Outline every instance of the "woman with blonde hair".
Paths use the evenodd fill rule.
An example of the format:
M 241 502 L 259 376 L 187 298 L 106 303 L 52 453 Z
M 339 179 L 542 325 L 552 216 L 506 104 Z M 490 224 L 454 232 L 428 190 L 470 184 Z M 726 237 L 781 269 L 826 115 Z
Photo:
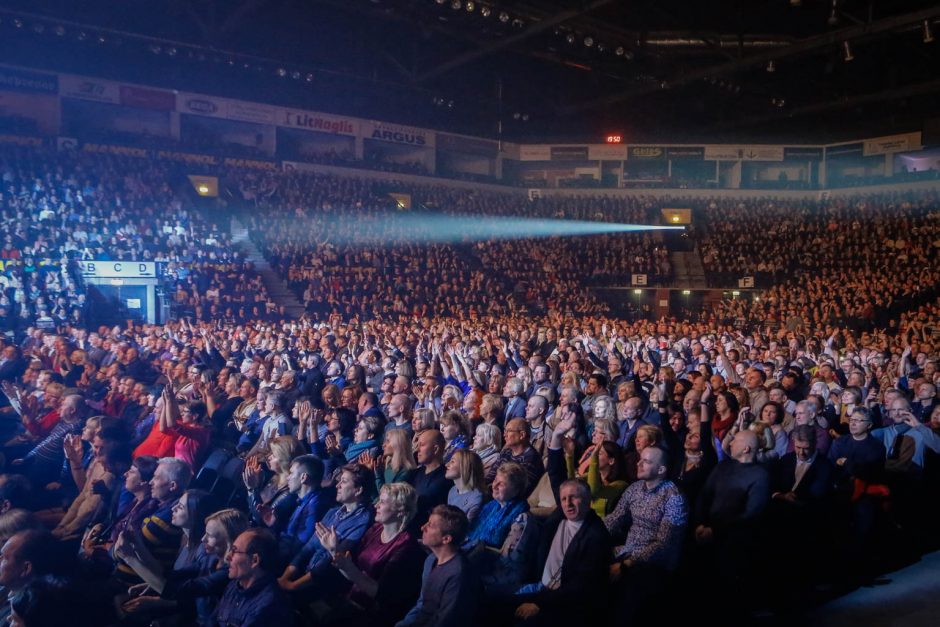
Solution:
M 497 425 L 488 423 L 481 423 L 476 429 L 472 449 L 480 458 L 484 468 L 484 475 L 488 472 L 493 465 L 497 462 L 503 445 L 502 433 Z
M 443 387 L 441 397 L 441 411 L 444 412 L 450 410 L 459 410 L 463 404 L 464 396 L 463 391 L 456 385 L 452 384 L 448 384 Z
M 249 520 L 244 512 L 230 508 L 213 513 L 205 518 L 205 530 L 201 539 L 204 555 L 190 567 L 174 570 L 167 574 L 160 589 L 161 596 L 141 596 L 127 601 L 123 609 L 133 615 L 142 611 L 162 609 L 166 611 L 173 610 L 178 618 L 177 624 L 209 625 L 217 603 L 229 581 L 228 566 L 225 557 L 237 537 L 248 528 Z
M 466 514 L 471 525 L 478 514 L 484 498 L 484 467 L 480 458 L 473 450 L 461 449 L 456 451 L 446 464 L 445 478 L 452 480 L 454 484 L 448 494 L 447 504 L 456 506 Z
M 503 417 L 502 415 L 504 404 L 502 397 L 496 394 L 485 394 L 481 402 L 480 416 L 485 423 L 499 425 L 502 423 Z
M 375 474 L 376 488 L 380 490 L 383 485 L 393 483 L 408 482 L 417 467 L 414 456 L 412 444 L 405 429 L 390 429 L 385 432 L 382 455 L 372 458 L 370 465 Z
M 424 554 L 410 525 L 417 511 L 417 494 L 413 486 L 407 483 L 394 482 L 383 485 L 375 508 L 375 522 L 365 533 L 354 556 L 348 551 L 336 553 L 332 564 L 353 585 L 344 600 L 325 617 L 324 624 L 349 624 L 350 612 L 362 620 L 353 620 L 354 624 L 392 625 L 404 617 L 419 591 Z M 323 546 L 330 544 L 329 537 Z
M 284 530 L 297 501 L 297 495 L 291 493 L 288 486 L 288 479 L 292 460 L 306 452 L 301 442 L 294 437 L 285 435 L 274 438 L 269 445 L 268 452 L 265 462 L 272 475 L 268 481 L 262 484 L 263 480 L 262 460 L 260 455 L 248 459 L 242 476 L 248 491 L 249 512 L 255 524 L 262 524 L 277 534 Z

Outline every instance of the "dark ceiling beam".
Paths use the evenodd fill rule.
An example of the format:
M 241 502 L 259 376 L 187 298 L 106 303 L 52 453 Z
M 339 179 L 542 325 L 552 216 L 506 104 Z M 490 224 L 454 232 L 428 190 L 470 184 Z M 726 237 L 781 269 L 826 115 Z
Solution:
M 218 35 L 227 34 L 242 25 L 242 24 L 251 13 L 265 4 L 265 0 L 242 0 L 235 9 L 224 21 L 218 29 Z
M 706 78 L 722 76 L 750 68 L 763 66 L 772 60 L 778 60 L 807 54 L 822 48 L 833 46 L 845 41 L 865 40 L 940 16 L 940 4 L 920 11 L 886 17 L 867 24 L 856 25 L 799 40 L 791 45 L 768 50 L 734 61 L 711 66 L 687 72 L 653 85 L 647 85 L 626 90 L 601 98 L 559 108 L 559 113 L 563 115 L 572 115 L 689 84 Z
M 417 82 L 422 82 L 441 75 L 483 57 L 512 46 L 565 22 L 586 14 L 612 3 L 615 0 L 595 0 L 580 8 L 562 11 L 535 23 L 521 32 L 460 55 L 418 76 Z
M 782 110 L 768 114 L 752 116 L 720 123 L 710 127 L 709 131 L 722 131 L 790 118 L 841 110 L 860 105 L 881 102 L 889 102 L 894 100 L 940 92 L 940 79 L 936 79 L 902 87 L 895 87 L 874 92 L 841 99 L 810 104 L 788 110 Z

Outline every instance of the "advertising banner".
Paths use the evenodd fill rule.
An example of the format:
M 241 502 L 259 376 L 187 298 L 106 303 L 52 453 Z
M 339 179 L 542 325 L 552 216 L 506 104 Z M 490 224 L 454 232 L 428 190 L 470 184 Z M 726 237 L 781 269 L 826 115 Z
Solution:
M 586 161 L 588 158 L 588 146 L 552 146 L 550 149 L 550 156 L 552 161 Z
M 667 158 L 671 160 L 704 160 L 705 156 L 705 148 L 703 147 L 675 146 L 677 147 L 667 147 Z
M 322 133 L 348 135 L 353 136 L 357 135 L 359 130 L 359 124 L 358 120 L 313 112 L 300 111 L 288 109 L 284 111 L 279 124 L 283 126 L 302 129 Z M 383 139 L 387 141 L 393 141 L 397 143 L 412 143 L 416 145 L 424 145 L 424 140 L 420 143 L 394 139 Z
M 823 149 L 820 147 L 784 147 L 784 160 L 800 160 L 821 161 L 823 158 Z
M 59 99 L 55 96 L 38 93 L 10 92 L 0 92 L 0 116 L 26 119 L 33 121 L 39 133 L 49 135 L 58 134 L 60 125 L 60 114 Z
M 666 151 L 664 147 L 660 146 L 629 146 L 628 155 L 628 160 L 662 160 L 666 158 Z
M 279 109 L 275 107 L 259 104 L 231 100 L 226 102 L 226 113 L 225 117 L 229 119 L 266 124 L 277 124 L 279 116 Z
M 856 142 L 854 143 L 844 144 L 826 147 L 826 155 L 827 159 L 832 158 L 852 158 L 861 157 L 863 153 L 863 142 Z
M 921 132 L 909 133 L 875 138 L 864 141 L 863 150 L 863 156 L 867 156 L 900 152 L 916 149 L 921 147 Z
M 424 129 L 374 121 L 362 122 L 365 130 L 364 137 L 368 139 L 427 148 L 435 148 L 435 134 L 431 131 Z
M 223 164 L 227 166 L 240 168 L 270 171 L 275 171 L 279 169 L 276 162 L 264 160 L 229 157 L 223 158 Z
M 743 158 L 743 147 L 735 145 L 706 145 L 704 148 L 704 159 L 709 160 L 736 161 Z
M 221 161 L 219 157 L 212 155 L 167 150 L 155 150 L 154 157 L 159 160 L 165 160 L 191 164 L 206 165 L 218 165 Z
M 551 147 L 546 145 L 521 145 L 519 148 L 519 161 L 551 161 Z
M 6 144 L 29 147 L 37 147 L 43 145 L 43 139 L 39 137 L 24 136 L 7 134 L 0 134 L 0 144 Z
M 176 97 L 174 93 L 169 91 L 158 90 L 126 85 L 119 86 L 120 100 L 120 104 L 129 107 L 159 111 L 174 111 L 176 107 Z
M 742 152 L 742 159 L 746 161 L 784 161 L 784 146 L 760 145 L 748 145 L 743 147 Z
M 176 95 L 177 104 L 176 108 L 179 112 L 211 117 L 226 117 L 226 107 L 227 103 L 225 100 L 203 95 L 181 92 Z
M 588 146 L 588 160 L 599 160 L 622 161 L 627 159 L 627 146 L 622 144 L 614 144 L 610 145 L 594 145 Z
M 453 135 L 442 133 L 437 133 L 437 149 L 442 150 L 493 157 L 497 156 L 498 150 L 498 145 L 496 142 L 477 138 Z
M 58 91 L 58 77 L 55 75 L 10 68 L 0 67 L 0 90 L 6 90 L 31 93 L 37 93 L 55 95 Z
M 61 75 L 59 79 L 59 92 L 62 97 L 74 98 L 114 104 L 120 104 L 120 87 L 118 83 L 103 80 L 67 75 Z
M 149 150 L 135 147 L 95 143 L 86 143 L 81 146 L 82 152 L 110 154 L 115 155 L 149 159 L 151 155 Z

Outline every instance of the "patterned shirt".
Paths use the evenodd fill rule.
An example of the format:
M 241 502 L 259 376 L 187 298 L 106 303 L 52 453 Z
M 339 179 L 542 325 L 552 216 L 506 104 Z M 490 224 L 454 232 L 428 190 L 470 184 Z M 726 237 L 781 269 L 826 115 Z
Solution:
M 674 482 L 665 480 L 649 491 L 644 481 L 636 481 L 625 490 L 613 512 L 604 518 L 605 525 L 613 535 L 620 535 L 629 526 L 624 545 L 615 548 L 615 556 L 621 560 L 629 558 L 635 563 L 645 563 L 673 570 L 678 563 L 683 534 L 688 521 L 688 509 L 684 498 Z

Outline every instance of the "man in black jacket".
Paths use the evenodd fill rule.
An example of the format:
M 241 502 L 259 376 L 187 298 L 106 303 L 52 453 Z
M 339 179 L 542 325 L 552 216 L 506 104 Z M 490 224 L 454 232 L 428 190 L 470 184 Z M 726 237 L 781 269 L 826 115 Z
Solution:
M 562 483 L 559 494 L 559 507 L 546 522 L 539 548 L 537 572 L 541 573 L 541 581 L 524 586 L 517 593 L 516 617 L 525 625 L 547 626 L 554 625 L 593 624 L 601 618 L 605 605 L 609 567 L 612 554 L 610 537 L 603 522 L 590 507 L 591 498 L 590 489 L 582 480 L 572 479 Z

